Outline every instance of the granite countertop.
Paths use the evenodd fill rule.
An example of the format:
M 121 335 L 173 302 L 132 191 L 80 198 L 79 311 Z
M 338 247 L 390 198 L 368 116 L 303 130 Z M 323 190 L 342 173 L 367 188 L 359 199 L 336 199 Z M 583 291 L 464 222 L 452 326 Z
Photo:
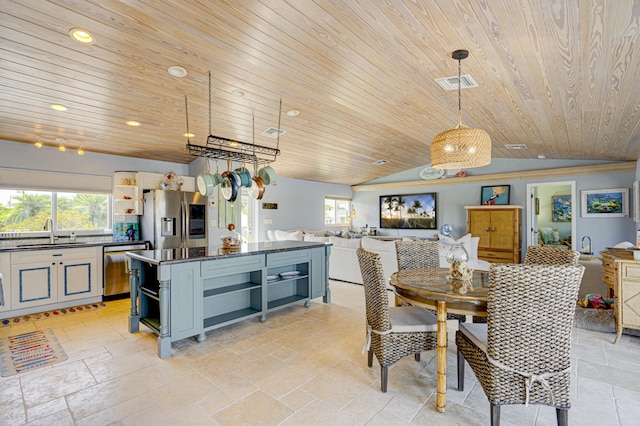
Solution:
M 102 246 L 102 247 L 119 246 L 145 243 L 147 241 L 136 241 L 104 242 L 106 241 L 98 242 L 93 242 L 79 241 L 77 242 L 63 242 L 51 244 L 45 243 L 24 244 L 13 246 L 0 247 L 0 252 L 9 252 L 22 251 L 37 250 L 60 249 L 76 248 Z
M 126 253 L 129 257 L 149 263 L 158 265 L 160 264 L 193 262 L 197 261 L 221 259 L 242 256 L 246 256 L 258 254 L 283 252 L 316 247 L 324 247 L 332 244 L 323 242 L 281 241 L 275 241 L 271 242 L 263 242 L 243 244 L 236 249 L 224 249 L 219 246 L 199 247 L 189 248 L 141 251 Z

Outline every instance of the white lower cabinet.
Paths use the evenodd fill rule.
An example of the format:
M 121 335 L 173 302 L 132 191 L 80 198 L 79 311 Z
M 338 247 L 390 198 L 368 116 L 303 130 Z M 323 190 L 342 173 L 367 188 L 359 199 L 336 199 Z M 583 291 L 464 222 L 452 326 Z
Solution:
M 2 274 L 2 282 L 0 282 L 0 291 L 2 296 L 0 300 L 0 313 L 11 310 L 11 274 L 10 253 L 0 253 L 0 274 Z
M 98 250 L 95 246 L 84 248 L 41 250 L 15 252 L 11 254 L 11 284 L 12 288 L 11 303 L 11 310 L 54 304 L 100 296 L 102 287 L 99 273 Z

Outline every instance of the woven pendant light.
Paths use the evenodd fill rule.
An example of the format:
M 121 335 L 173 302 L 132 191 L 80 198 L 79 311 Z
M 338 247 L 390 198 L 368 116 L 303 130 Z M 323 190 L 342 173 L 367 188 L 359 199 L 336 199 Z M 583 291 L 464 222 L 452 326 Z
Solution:
M 461 60 L 467 58 L 469 52 L 466 50 L 457 50 L 452 53 L 452 58 L 458 61 L 458 122 L 457 126 L 450 130 L 445 131 L 437 135 L 433 140 L 431 146 L 431 167 L 438 169 L 461 169 L 485 166 L 491 163 L 491 139 L 487 132 L 480 129 L 465 127 L 462 124 L 461 116 L 462 112 L 461 107 Z

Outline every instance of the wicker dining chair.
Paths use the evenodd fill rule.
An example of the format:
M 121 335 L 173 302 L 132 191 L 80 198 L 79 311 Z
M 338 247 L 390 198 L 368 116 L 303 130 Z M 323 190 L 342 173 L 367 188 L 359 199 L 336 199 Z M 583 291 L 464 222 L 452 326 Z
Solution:
M 439 246 L 438 241 L 422 240 L 416 241 L 395 241 L 398 270 L 417 268 L 439 268 Z M 447 313 L 447 320 L 457 320 L 461 322 L 466 322 L 466 316 L 461 314 L 457 314 Z
M 544 404 L 556 407 L 557 425 L 567 425 L 570 405 L 571 347 L 571 338 L 577 295 L 584 269 L 583 265 L 573 266 L 513 264 L 491 264 L 488 285 L 487 324 L 461 324 L 456 336 L 458 371 L 458 390 L 464 390 L 464 363 L 468 362 L 481 385 L 490 403 L 491 425 L 500 425 L 500 406 L 510 404 Z
M 416 361 L 420 361 L 420 352 L 436 349 L 436 340 L 437 320 L 434 314 L 423 308 L 412 306 L 401 306 L 395 307 L 389 306 L 385 276 L 380 255 L 363 249 L 359 247 L 357 254 L 362 275 L 365 293 L 367 327 L 366 342 L 363 352 L 368 351 L 368 367 L 372 366 L 374 353 L 381 367 L 381 389 L 383 393 L 387 391 L 388 368 L 403 357 L 414 354 Z
M 557 248 L 541 246 L 528 246 L 526 252 L 524 263 L 527 264 L 555 265 L 577 265 L 579 264 L 578 260 L 580 256 L 580 252 L 573 250 L 566 250 Z

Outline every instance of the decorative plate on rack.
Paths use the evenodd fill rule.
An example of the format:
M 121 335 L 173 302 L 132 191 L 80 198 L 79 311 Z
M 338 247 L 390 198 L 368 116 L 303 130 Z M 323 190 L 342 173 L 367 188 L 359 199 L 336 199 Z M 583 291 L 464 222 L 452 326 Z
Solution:
M 445 171 L 444 169 L 435 169 L 429 166 L 424 168 L 420 170 L 419 175 L 420 178 L 425 180 L 438 179 L 442 177 L 444 175 Z

